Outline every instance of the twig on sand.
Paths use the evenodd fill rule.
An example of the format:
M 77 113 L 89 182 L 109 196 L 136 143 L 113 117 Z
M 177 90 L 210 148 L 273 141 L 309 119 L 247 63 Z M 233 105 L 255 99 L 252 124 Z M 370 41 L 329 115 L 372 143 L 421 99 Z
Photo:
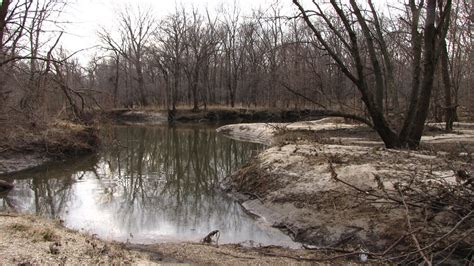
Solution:
M 6 213 L 0 212 L 0 216 L 3 217 L 16 217 L 20 216 L 18 214 Z
M 353 251 L 340 248 L 328 247 L 312 247 L 304 244 L 302 245 L 304 249 L 314 251 L 330 251 L 344 253 L 351 253 L 355 251 Z
M 410 234 L 416 246 L 417 250 L 427 264 L 427 265 L 431 266 L 432 264 L 432 262 L 421 249 L 419 242 L 415 234 L 413 232 Z M 409 211 L 408 207 L 404 199 L 404 197 L 401 191 L 399 189 L 400 196 L 402 200 L 402 202 L 405 208 L 405 212 L 407 224 L 410 231 L 413 231 L 410 218 Z
M 370 192 L 372 191 L 364 190 L 343 180 L 339 178 L 338 179 L 338 175 L 335 170 L 335 169 L 331 160 L 329 160 L 329 169 L 331 173 L 331 177 L 335 180 L 344 184 L 345 185 L 350 187 L 357 191 L 369 196 L 371 196 L 382 199 L 387 199 L 397 203 L 402 204 L 402 201 L 393 197 L 388 195 L 383 196 Z M 408 205 L 415 207 L 422 207 L 421 205 L 412 203 L 408 203 Z
M 425 251 L 426 250 L 432 247 L 450 235 L 466 220 L 472 215 L 473 211 L 471 211 L 460 220 L 458 222 L 453 228 L 442 236 L 437 239 L 430 244 L 425 247 L 420 249 L 420 251 Z M 414 251 L 400 256 L 389 258 L 391 260 L 409 256 L 419 252 L 419 251 Z
M 415 230 L 410 232 L 409 233 L 402 236 L 386 249 L 381 255 L 382 257 L 389 253 L 394 247 L 395 247 L 404 239 L 409 235 L 413 234 L 421 230 L 423 228 L 419 228 Z
M 243 256 L 239 256 L 232 254 L 220 251 L 216 251 L 216 253 L 221 255 L 228 256 L 239 259 L 252 259 L 250 260 L 256 259 L 255 257 Z

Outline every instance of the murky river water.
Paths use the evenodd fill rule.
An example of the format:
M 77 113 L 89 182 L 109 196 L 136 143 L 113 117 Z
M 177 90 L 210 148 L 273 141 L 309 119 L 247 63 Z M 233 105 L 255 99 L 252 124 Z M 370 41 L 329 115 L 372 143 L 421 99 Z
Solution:
M 288 236 L 275 229 L 256 221 L 245 213 L 239 204 L 217 189 L 222 178 L 229 175 L 250 159 L 261 146 L 254 144 L 239 142 L 217 135 L 212 127 L 185 126 L 179 127 L 159 126 L 161 127 L 115 127 L 107 131 L 108 138 L 115 140 L 109 141 L 98 155 L 84 157 L 63 163 L 50 165 L 13 176 L 15 187 L 7 196 L 0 200 L 1 208 L 9 208 L 21 212 L 62 219 L 67 227 L 98 235 L 104 239 L 142 243 L 151 243 L 173 241 L 198 241 L 213 230 L 221 230 L 220 243 L 235 243 L 291 246 L 295 246 Z

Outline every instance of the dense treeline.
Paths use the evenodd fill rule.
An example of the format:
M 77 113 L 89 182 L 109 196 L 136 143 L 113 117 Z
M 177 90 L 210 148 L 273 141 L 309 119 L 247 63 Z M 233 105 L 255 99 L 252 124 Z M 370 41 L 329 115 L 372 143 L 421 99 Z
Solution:
M 313 1 L 313 5 L 303 5 L 294 0 L 291 11 L 282 2 L 244 15 L 236 4 L 210 11 L 183 7 L 162 18 L 157 18 L 151 9 L 127 7 L 117 14 L 115 28 L 99 28 L 100 49 L 87 66 L 83 66 L 65 51 L 57 47 L 62 34 L 59 30 L 43 31 L 53 28 L 64 3 L 57 1 L 2 1 L 1 22 L 1 80 L 0 89 L 2 114 L 24 114 L 29 120 L 43 118 L 60 113 L 80 117 L 85 109 L 101 109 L 143 106 L 158 106 L 173 111 L 177 106 L 185 105 L 196 111 L 211 105 L 222 105 L 244 107 L 308 108 L 330 110 L 336 115 L 354 115 L 380 129 L 393 139 L 396 132 L 408 128 L 407 124 L 423 124 L 426 118 L 437 121 L 448 121 L 447 130 L 458 116 L 472 117 L 474 97 L 472 90 L 472 2 L 465 0 L 402 1 L 395 6 L 379 9 L 370 2 Z M 390 147 L 404 145 L 412 137 L 414 146 L 418 144 L 416 130 L 405 130 Z

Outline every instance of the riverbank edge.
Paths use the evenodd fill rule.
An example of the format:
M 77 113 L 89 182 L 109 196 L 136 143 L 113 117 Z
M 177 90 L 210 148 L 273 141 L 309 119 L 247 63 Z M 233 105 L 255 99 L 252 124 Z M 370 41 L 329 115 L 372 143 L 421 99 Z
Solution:
M 157 261 L 150 258 L 148 254 L 127 248 L 123 243 L 102 240 L 92 235 L 67 228 L 63 225 L 61 220 L 52 220 L 33 215 L 4 212 L 0 212 L 0 247 L 1 261 L 7 265 L 16 264 L 28 265 L 55 264 L 118 264 L 158 265 Z
M 89 154 L 96 152 L 100 146 L 99 127 L 96 125 L 85 125 L 62 120 L 53 122 L 42 128 L 16 129 L 18 133 L 3 140 L 2 146 L 4 147 L 0 152 L 0 177 L 10 176 L 19 172 L 26 171 L 52 163 L 59 162 L 72 158 Z
M 168 123 L 231 123 L 254 122 L 288 122 L 306 120 L 310 119 L 312 120 L 324 117 L 324 113 L 308 109 L 300 110 L 283 109 L 243 108 L 211 108 L 204 110 L 193 111 L 188 109 L 177 109 L 173 117 L 169 117 L 168 111 L 164 110 L 130 109 L 119 109 L 108 111 L 103 114 L 104 119 L 110 121 L 114 124 L 131 125 L 152 125 Z
M 46 219 L 39 216 L 4 212 L 0 212 L 0 223 L 8 223 L 7 228 L 17 228 L 18 222 L 5 222 L 5 220 L 12 218 L 21 219 L 25 220 L 25 224 L 30 222 L 41 221 L 42 225 L 36 225 L 36 231 L 42 232 L 47 231 L 53 227 L 65 230 L 69 233 L 85 237 L 89 241 L 101 246 L 113 245 L 126 251 L 137 251 L 150 256 L 152 262 L 181 263 L 211 263 L 216 264 L 227 263 L 234 260 L 235 264 L 245 263 L 256 264 L 264 264 L 272 265 L 283 262 L 294 264 L 304 263 L 321 259 L 324 260 L 325 256 L 317 255 L 305 250 L 296 250 L 270 246 L 268 247 L 246 247 L 238 244 L 214 245 L 207 245 L 199 243 L 169 243 L 150 245 L 134 245 L 126 243 L 118 243 L 101 240 L 94 235 L 90 235 L 77 231 L 66 228 L 59 221 L 55 220 Z M 90 149 L 67 149 L 71 151 L 64 155 L 47 156 L 43 152 L 29 148 L 27 153 L 17 148 L 15 152 L 10 152 L 9 156 L 14 155 L 18 155 L 18 160 L 28 160 L 28 165 L 18 167 L 14 170 L 7 172 L 3 172 L 0 177 L 6 177 L 8 181 L 8 176 L 18 173 L 60 162 L 75 157 L 89 154 L 95 151 L 96 145 Z M 8 246 L 7 253 L 9 249 L 16 250 L 18 254 L 22 254 L 19 259 L 17 256 L 13 261 L 38 262 L 42 261 L 38 261 L 25 259 L 21 256 L 27 256 L 32 251 L 23 244 L 19 246 L 15 246 L 15 244 L 0 243 L 0 250 Z M 60 122 L 59 127 L 73 127 L 78 132 L 86 134 L 90 134 L 93 129 L 95 133 L 98 129 L 94 127 L 78 125 L 67 122 Z M 30 235 L 26 234 L 21 236 L 29 242 L 36 242 L 36 239 L 29 239 Z M 49 246 L 44 246 L 40 251 L 46 254 L 51 255 L 48 251 Z M 204 253 L 204 257 L 196 257 L 197 253 Z M 210 256 L 206 256 L 206 252 L 211 252 Z M 52 245 L 55 242 L 45 241 Z M 23 230 L 23 225 L 21 225 L 19 230 Z M 147 265 L 150 262 L 145 261 Z M 297 256 L 293 256 L 296 252 Z
M 156 253 L 157 250 L 161 250 L 169 248 L 167 255 L 168 254 L 174 254 L 179 251 L 182 252 L 181 258 L 188 258 L 181 261 L 190 261 L 196 263 L 210 262 L 206 260 L 200 261 L 191 259 L 193 255 L 191 251 L 186 251 L 187 247 L 190 247 L 185 245 L 191 245 L 193 252 L 201 252 L 202 250 L 198 248 L 203 245 L 198 243 L 178 244 L 172 244 L 148 245 L 144 248 L 140 246 L 140 250 L 145 250 L 152 254 Z M 239 193 L 234 193 L 233 195 L 242 202 L 248 201 L 253 198 L 253 202 L 257 202 L 260 200 L 254 195 Z M 305 251 L 303 250 L 297 251 L 280 250 L 263 256 L 270 257 L 274 257 L 280 255 L 283 257 L 293 257 L 289 255 L 288 256 L 288 252 L 302 252 L 311 253 L 311 251 Z M 253 252 L 262 255 L 262 250 L 258 249 L 245 249 L 244 254 L 234 255 L 233 251 L 224 256 L 226 256 L 230 258 L 241 257 L 244 259 L 248 254 L 248 252 Z M 310 257 L 305 257 L 298 258 L 298 257 L 289 258 L 291 262 L 299 262 L 318 261 L 318 258 L 314 258 L 314 256 Z M 271 130 L 282 130 L 288 128 L 287 125 L 279 124 L 278 125 L 263 123 Z M 309 127 L 313 122 L 303 122 L 303 128 Z M 251 212 L 258 213 L 253 211 L 251 206 L 242 206 Z M 223 251 L 218 249 L 212 250 L 220 254 Z M 236 246 L 235 248 L 239 250 L 244 249 L 243 247 Z M 352 257 L 353 261 L 358 261 L 358 257 Z M 248 258 L 251 261 L 255 259 L 253 256 Z M 215 248 L 205 246 L 205 251 L 209 248 Z M 292 125 L 296 127 L 302 129 L 296 124 Z M 135 249 L 137 247 L 130 246 L 131 249 Z M 233 247 L 229 247 L 231 251 L 234 250 Z M 272 143 L 272 141 L 267 141 L 269 140 L 263 142 Z M 251 133 L 248 138 L 251 139 L 252 135 Z M 267 221 L 269 225 L 274 225 L 269 222 Z M 265 250 L 264 248 L 264 252 L 269 253 Z M 321 260 L 324 261 L 324 256 Z M 237 125 L 240 127 L 243 125 Z M 247 263 L 249 260 L 246 260 Z M 273 133 L 272 136 L 273 139 Z M 263 217 L 263 216 L 257 215 Z
M 301 206 L 305 200 L 298 199 L 296 203 L 301 203 L 300 207 L 293 204 L 292 200 L 283 203 L 276 194 L 290 190 L 287 186 L 280 190 L 272 188 L 254 191 L 257 185 L 272 186 L 275 181 L 281 179 L 295 178 L 297 172 L 285 169 L 279 173 L 276 169 L 282 169 L 282 160 L 292 161 L 290 165 L 298 165 L 305 168 L 307 158 L 290 159 L 292 153 L 298 153 L 309 143 L 298 137 L 290 136 L 290 142 L 285 139 L 285 135 L 292 135 L 291 131 L 297 132 L 306 131 L 313 131 L 314 135 L 327 129 L 331 130 L 366 127 L 362 125 L 347 124 L 334 127 L 334 124 L 344 124 L 340 119 L 326 118 L 318 121 L 289 124 L 272 124 L 264 123 L 236 124 L 223 126 L 217 129 L 219 133 L 237 140 L 264 144 L 268 147 L 259 153 L 254 159 L 232 175 L 221 185 L 221 189 L 236 199 L 247 212 L 273 227 L 278 228 L 292 237 L 294 241 L 302 243 L 307 247 L 316 247 L 316 249 L 327 247 L 353 250 L 362 252 L 368 248 L 382 252 L 387 245 L 395 241 L 393 232 L 389 233 L 389 228 L 400 228 L 405 221 L 403 212 L 396 212 L 402 219 L 387 221 L 385 228 L 378 231 L 381 236 L 372 235 L 362 241 L 372 241 L 371 245 L 353 245 L 350 240 L 359 238 L 362 227 L 354 226 L 355 230 L 351 232 L 340 233 L 336 238 L 327 240 L 321 233 L 321 224 L 312 224 L 304 217 L 309 209 Z M 366 153 L 377 149 L 382 156 L 389 154 L 406 157 L 411 161 L 415 159 L 424 159 L 425 166 L 440 155 L 445 161 L 450 155 L 443 150 L 438 153 L 418 151 L 401 151 L 384 149 L 382 142 L 374 139 L 350 138 L 344 137 L 312 140 L 308 142 L 316 146 L 352 147 L 345 151 L 351 153 L 353 148 L 364 147 Z M 461 145 L 464 151 L 470 150 L 463 145 L 474 145 L 474 123 L 457 123 L 457 127 L 467 127 L 455 133 L 442 133 L 438 136 L 431 135 L 423 137 L 422 142 L 429 145 L 451 144 L 456 142 Z M 344 152 L 338 155 L 336 151 L 336 156 L 329 155 L 324 167 L 318 170 L 320 174 L 330 175 L 331 182 L 340 183 L 335 187 L 323 192 L 322 196 L 326 197 L 327 193 L 342 192 L 342 196 L 348 191 L 347 186 L 352 186 L 345 177 L 338 176 L 339 166 L 347 163 L 338 160 L 344 161 Z M 432 217 L 438 224 L 443 224 L 445 230 L 449 229 L 453 222 L 460 222 L 447 211 L 443 211 Z M 436 173 L 440 178 L 445 179 L 448 172 L 449 177 L 446 181 L 457 186 L 464 186 L 453 171 L 453 165 L 443 165 L 445 171 Z M 375 174 L 375 180 L 364 180 L 376 184 L 368 187 L 368 191 L 386 186 L 388 182 L 377 180 L 379 176 Z M 469 163 L 474 157 L 472 152 L 461 152 L 456 156 Z M 274 159 L 269 159 L 272 153 L 277 153 L 287 148 L 291 147 L 285 156 Z M 468 174 L 474 170 L 471 163 L 455 165 L 455 167 L 466 167 Z M 242 182 L 250 181 L 250 185 L 242 190 Z M 341 223 L 342 221 L 336 219 L 328 221 L 333 224 Z M 310 149 L 307 155 L 313 156 L 318 154 Z M 298 183 L 287 182 L 292 186 L 298 186 Z M 471 219 L 472 210 L 465 218 Z M 348 190 L 360 189 L 356 185 Z M 430 127 L 443 126 L 432 123 Z M 396 188 L 398 183 L 392 181 L 392 185 Z M 277 203 L 272 202 L 272 198 L 279 199 Z M 313 198 L 309 194 L 299 196 Z M 330 210 L 323 206 L 321 211 Z M 294 192 L 293 196 L 298 197 L 298 192 Z M 262 155 L 266 156 L 267 160 L 262 160 Z M 399 240 L 397 245 L 403 242 Z
M 315 262 L 323 262 L 328 261 L 340 263 L 346 263 L 350 261 L 346 258 L 335 258 L 335 253 L 329 251 L 322 253 L 301 249 L 290 249 L 274 246 L 248 247 L 237 244 L 207 244 L 196 242 L 186 242 L 147 244 L 138 244 L 110 241 L 101 239 L 94 235 L 67 228 L 63 225 L 61 220 L 51 220 L 34 215 L 0 212 L 0 249 L 1 263 L 8 265 L 24 264 L 29 265 L 85 264 L 140 265 L 181 264 L 228 265 L 310 265 Z

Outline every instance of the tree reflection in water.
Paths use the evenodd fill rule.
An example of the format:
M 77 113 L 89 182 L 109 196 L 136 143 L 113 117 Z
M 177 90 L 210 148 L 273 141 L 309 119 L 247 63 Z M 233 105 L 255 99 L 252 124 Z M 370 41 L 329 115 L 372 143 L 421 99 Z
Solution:
M 234 242 L 253 241 L 264 244 L 292 245 L 290 239 L 277 230 L 261 225 L 246 215 L 238 204 L 216 189 L 222 179 L 250 159 L 255 150 L 259 149 L 258 145 L 234 141 L 217 135 L 213 129 L 208 127 L 164 127 L 114 127 L 107 132 L 111 140 L 101 152 L 98 160 L 89 159 L 81 161 L 74 167 L 56 166 L 55 171 L 50 168 L 15 176 L 16 188 L 6 197 L 6 201 L 20 211 L 35 213 L 51 217 L 61 217 L 69 227 L 96 233 L 105 238 L 143 243 L 176 240 L 198 240 L 214 229 L 221 230 L 221 242 Z

